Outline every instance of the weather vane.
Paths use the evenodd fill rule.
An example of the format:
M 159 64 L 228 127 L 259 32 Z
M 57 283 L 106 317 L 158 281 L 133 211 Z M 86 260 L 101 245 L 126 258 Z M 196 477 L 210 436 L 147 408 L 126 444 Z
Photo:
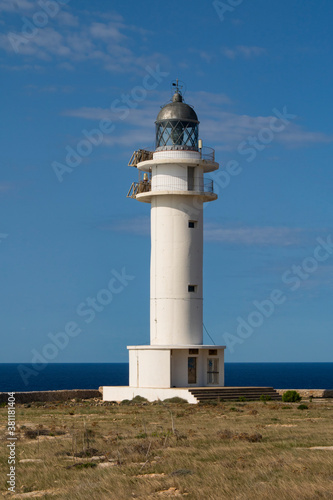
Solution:
M 172 86 L 175 87 L 176 87 L 176 92 L 181 94 L 182 93 L 181 90 L 181 88 L 182 90 L 184 85 L 180 85 L 180 83 L 184 84 L 183 83 L 181 80 L 180 82 L 178 78 L 176 80 L 172 82 Z

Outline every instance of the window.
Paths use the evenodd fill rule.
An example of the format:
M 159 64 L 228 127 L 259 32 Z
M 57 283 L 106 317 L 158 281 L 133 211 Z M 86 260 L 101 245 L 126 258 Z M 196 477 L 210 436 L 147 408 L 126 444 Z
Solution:
M 188 174 L 188 189 L 189 191 L 193 191 L 194 189 L 194 177 L 195 167 L 189 167 L 187 168 Z
M 208 358 L 207 363 L 207 383 L 209 384 L 213 384 L 217 385 L 219 382 L 219 359 L 217 358 Z
M 189 349 L 189 354 L 192 355 L 197 355 L 199 354 L 199 350 L 197 349 Z
M 217 349 L 209 349 L 209 356 L 212 356 L 217 355 Z
M 193 228 L 197 227 L 197 221 L 192 220 L 188 222 L 188 226 L 189 228 Z
M 197 288 L 197 285 L 188 285 L 188 292 L 196 292 Z

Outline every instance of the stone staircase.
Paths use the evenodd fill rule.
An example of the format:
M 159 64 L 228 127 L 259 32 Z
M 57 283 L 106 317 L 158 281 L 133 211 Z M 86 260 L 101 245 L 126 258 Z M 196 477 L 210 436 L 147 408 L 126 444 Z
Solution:
M 188 388 L 189 392 L 200 402 L 203 402 L 211 400 L 222 400 L 226 401 L 231 400 L 239 400 L 240 397 L 246 399 L 246 401 L 251 401 L 260 400 L 260 396 L 263 395 L 268 397 L 272 400 L 277 400 L 281 401 L 281 396 L 273 387 L 202 387 L 200 388 Z

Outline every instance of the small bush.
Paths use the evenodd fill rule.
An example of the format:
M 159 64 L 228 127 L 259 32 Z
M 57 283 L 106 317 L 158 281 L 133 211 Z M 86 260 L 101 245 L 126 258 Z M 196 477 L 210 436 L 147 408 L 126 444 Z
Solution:
M 177 403 L 182 404 L 187 403 L 187 400 L 184 399 L 179 397 L 172 397 L 174 398 L 169 398 L 164 400 L 163 402 L 166 403 Z
M 24 432 L 24 436 L 29 439 L 37 439 L 38 436 L 47 435 L 51 432 L 46 429 L 33 429 L 29 428 Z
M 234 433 L 230 430 L 228 429 L 226 429 L 224 430 L 216 432 L 220 439 L 232 439 L 234 437 Z
M 139 395 L 138 395 L 136 396 L 132 399 L 133 404 L 134 403 L 145 403 L 149 401 L 145 398 Z
M 266 394 L 262 394 L 260 397 L 260 401 L 265 402 L 266 402 L 271 400 L 271 396 Z
M 229 411 L 237 412 L 242 413 L 240 412 L 244 412 L 244 410 L 240 408 L 232 407 L 230 407 Z
M 287 391 L 283 394 L 282 399 L 283 402 L 298 402 L 302 399 L 300 395 L 297 391 L 293 390 L 288 390 L 290 391 Z
M 308 406 L 305 404 L 300 404 L 297 408 L 297 409 L 302 410 L 308 409 Z
M 246 401 L 246 397 L 242 396 L 239 396 L 238 400 L 241 402 L 245 402 Z
M 260 442 L 262 439 L 262 435 L 258 433 L 250 434 L 242 432 L 242 433 L 235 432 L 228 430 L 230 429 L 224 429 L 226 430 L 218 431 L 217 433 L 218 437 L 223 440 L 242 440 L 250 442 Z
M 1 402 L 0 404 L 0 408 L 6 407 L 6 402 Z
M 140 433 L 135 436 L 135 437 L 139 439 L 147 438 L 147 433 L 143 432 Z
M 202 406 L 208 405 L 217 406 L 219 403 L 217 399 L 213 399 L 209 400 L 199 401 L 199 405 Z
M 99 454 L 99 450 L 92 448 L 86 448 L 80 452 L 74 453 L 74 456 L 80 458 L 91 457 Z
M 58 436 L 66 434 L 66 432 L 61 430 L 53 430 L 53 431 L 46 429 L 37 429 L 27 428 L 24 432 L 24 436 L 29 439 L 37 439 L 38 436 Z M 21 429 L 24 427 L 22 425 Z

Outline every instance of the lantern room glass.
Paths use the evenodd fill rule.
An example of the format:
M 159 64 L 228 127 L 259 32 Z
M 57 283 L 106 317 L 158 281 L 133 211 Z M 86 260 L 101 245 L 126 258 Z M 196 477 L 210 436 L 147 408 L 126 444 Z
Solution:
M 156 151 L 177 149 L 198 151 L 198 123 L 188 121 L 176 120 L 166 120 L 156 123 Z

